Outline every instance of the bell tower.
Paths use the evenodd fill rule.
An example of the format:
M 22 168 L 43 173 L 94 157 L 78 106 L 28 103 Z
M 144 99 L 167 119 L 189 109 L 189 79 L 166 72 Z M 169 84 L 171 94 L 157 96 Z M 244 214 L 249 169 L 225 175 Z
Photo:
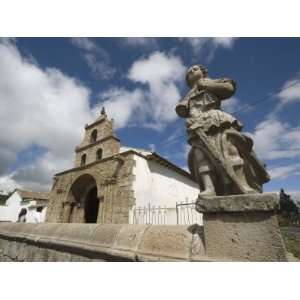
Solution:
M 120 149 L 120 141 L 115 135 L 113 129 L 113 120 L 108 119 L 104 108 L 102 108 L 101 114 L 93 123 L 85 125 L 85 134 L 82 143 L 75 148 L 75 167 L 80 167 L 119 153 Z

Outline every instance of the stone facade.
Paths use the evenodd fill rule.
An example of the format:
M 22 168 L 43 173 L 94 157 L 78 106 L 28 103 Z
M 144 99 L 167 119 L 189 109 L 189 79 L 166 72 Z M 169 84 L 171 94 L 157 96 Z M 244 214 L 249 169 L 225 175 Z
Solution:
M 134 178 L 132 171 L 135 163 L 133 158 L 133 154 L 130 150 L 119 155 L 120 147 L 120 143 L 113 133 L 113 122 L 107 118 L 106 114 L 102 112 L 101 116 L 93 123 L 85 126 L 85 135 L 83 141 L 75 150 L 76 154 L 75 164 L 75 168 L 60 173 L 55 175 L 47 213 L 46 222 L 86 223 L 128 223 L 129 215 L 129 210 L 134 204 L 132 185 Z M 97 156 L 99 149 L 101 153 Z M 87 211 L 89 205 L 92 207 Z M 85 155 L 85 159 L 81 158 Z

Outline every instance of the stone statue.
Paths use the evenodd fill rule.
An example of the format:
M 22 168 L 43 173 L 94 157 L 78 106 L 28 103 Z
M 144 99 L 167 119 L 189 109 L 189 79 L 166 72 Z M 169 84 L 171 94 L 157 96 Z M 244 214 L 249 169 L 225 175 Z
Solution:
M 213 79 L 209 78 L 207 69 L 201 65 L 194 65 L 188 69 L 186 76 L 186 81 L 190 89 L 186 96 L 176 107 L 177 114 L 181 117 L 186 118 L 188 141 L 191 147 L 188 157 L 188 164 L 192 175 L 198 183 L 201 191 L 199 196 L 210 196 L 239 194 L 262 193 L 262 184 L 269 181 L 269 176 L 265 169 L 264 164 L 258 160 L 253 150 L 253 143 L 252 139 L 241 132 L 243 126 L 236 118 L 220 109 L 221 101 L 228 99 L 235 93 L 236 85 L 234 81 L 226 78 L 218 79 Z

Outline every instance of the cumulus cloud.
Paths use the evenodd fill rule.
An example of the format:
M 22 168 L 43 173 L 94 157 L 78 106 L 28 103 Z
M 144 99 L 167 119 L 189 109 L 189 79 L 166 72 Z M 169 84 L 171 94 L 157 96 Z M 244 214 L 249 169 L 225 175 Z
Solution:
M 177 117 L 175 111 L 176 104 L 181 98 L 180 92 L 177 83 L 184 78 L 185 67 L 179 57 L 167 54 L 163 52 L 155 52 L 147 57 L 139 59 L 133 63 L 128 73 L 128 79 L 139 86 L 132 90 L 124 89 L 126 88 L 115 87 L 99 95 L 99 102 L 97 109 L 101 106 L 105 106 L 107 111 L 115 120 L 117 128 L 123 127 L 129 125 L 142 126 L 147 128 L 151 128 L 155 130 L 161 130 L 168 124 L 174 121 Z
M 2 185 L 6 181 L 10 186 L 14 180 L 29 187 L 31 182 L 40 182 L 44 189 L 50 187 L 52 175 L 58 171 L 72 166 L 74 145 L 79 144 L 83 132 L 82 125 L 89 122 L 94 118 L 89 106 L 90 90 L 75 79 L 64 74 L 60 70 L 53 68 L 42 69 L 36 64 L 21 55 L 14 43 L 6 40 L 0 43 L 0 126 L 1 130 L 0 135 L 0 172 Z M 32 164 L 21 167 L 12 174 L 8 174 L 8 168 L 16 159 L 19 153 L 31 147 L 33 145 L 38 145 L 48 150 Z
M 300 155 L 300 127 L 291 127 L 289 124 L 280 122 L 280 121 L 274 118 L 264 120 L 264 121 L 257 125 L 253 134 L 250 134 L 254 140 L 254 146 L 260 157 L 267 159 L 291 158 L 296 157 Z
M 84 84 L 54 68 L 42 69 L 37 63 L 21 55 L 14 42 L 10 40 L 2 40 L 0 44 L 0 102 L 1 106 L 0 117 L 0 126 L 5 129 L 0 134 L 0 183 L 10 187 L 19 185 L 34 189 L 50 189 L 52 177 L 55 173 L 73 166 L 74 148 L 81 141 L 83 133 L 83 125 L 94 120 L 101 106 L 104 105 L 110 117 L 114 118 L 116 127 L 120 128 L 131 125 L 140 126 L 146 126 L 159 129 L 176 119 L 174 108 L 181 97 L 176 83 L 184 77 L 185 68 L 181 61 L 178 57 L 160 52 L 152 53 L 148 58 L 144 57 L 134 62 L 128 73 L 128 79 L 139 86 L 132 90 L 116 87 L 103 92 L 99 97 L 98 105 L 91 109 L 89 100 L 90 90 Z M 43 148 L 43 153 L 36 156 L 30 163 L 19 162 L 17 157 L 34 145 Z M 83 39 L 76 42 L 85 51 L 96 51 L 92 40 Z M 12 173 L 8 169 L 18 161 L 17 165 Z
M 165 124 L 174 121 L 177 117 L 174 108 L 181 97 L 179 89 L 176 83 L 180 82 L 184 78 L 185 68 L 180 58 L 176 56 L 166 54 L 162 52 L 154 52 L 147 58 L 136 61 L 132 66 L 129 72 L 129 77 L 132 81 L 141 83 L 145 85 L 147 89 L 145 94 L 146 96 L 146 100 L 143 107 L 144 112 L 151 117 L 151 123 L 150 121 L 147 126 L 159 129 Z
M 211 61 L 214 57 L 215 53 L 218 48 L 225 48 L 229 49 L 233 47 L 236 38 L 228 37 L 214 37 L 210 38 L 204 37 L 195 38 L 181 38 L 181 40 L 189 44 L 191 47 L 193 51 L 194 55 L 198 57 L 201 56 L 205 57 L 207 61 Z
M 110 56 L 106 50 L 101 47 L 93 40 L 89 38 L 83 38 L 71 38 L 71 43 L 82 50 L 85 50 L 82 56 L 92 72 L 93 75 L 98 79 L 106 79 L 106 80 L 110 79 L 115 75 L 116 69 L 111 65 L 111 61 Z
M 109 116 L 113 118 L 115 122 L 115 127 L 120 128 L 124 127 L 128 125 L 139 118 L 140 114 L 135 115 L 137 111 L 142 107 L 144 99 L 144 93 L 140 89 L 136 89 L 132 91 L 127 90 L 122 88 L 113 88 L 99 95 L 99 99 L 101 102 L 94 108 L 94 112 L 99 111 L 101 106 L 104 106 Z

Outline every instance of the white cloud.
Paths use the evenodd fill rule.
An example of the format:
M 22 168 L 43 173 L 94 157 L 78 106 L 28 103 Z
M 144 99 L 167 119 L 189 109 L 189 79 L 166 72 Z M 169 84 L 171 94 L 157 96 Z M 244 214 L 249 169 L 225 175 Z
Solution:
M 234 43 L 237 38 L 227 37 L 215 37 L 213 38 L 212 39 L 215 44 L 216 44 L 225 48 L 232 48 Z
M 300 155 L 300 127 L 293 127 L 276 119 L 272 118 L 273 119 L 268 119 L 262 122 L 256 126 L 255 131 L 251 136 L 254 140 L 254 147 L 260 158 L 267 159 L 292 158 Z
M 155 52 L 147 58 L 136 61 L 132 66 L 129 72 L 129 79 L 145 84 L 148 89 L 145 95 L 148 100 L 144 103 L 143 110 L 153 121 L 147 125 L 158 129 L 164 126 L 166 123 L 174 121 L 177 117 L 175 111 L 175 107 L 181 96 L 176 83 L 183 80 L 185 71 L 185 67 L 179 57 L 168 55 L 162 52 Z
M 179 58 L 165 53 L 155 52 L 147 58 L 143 58 L 135 62 L 129 72 L 128 79 L 140 83 L 140 87 L 130 90 L 116 87 L 100 94 L 98 105 L 91 110 L 89 101 L 90 90 L 80 82 L 73 78 L 66 75 L 59 70 L 54 68 L 41 69 L 37 63 L 21 55 L 13 41 L 6 40 L 0 43 L 0 127 L 4 129 L 0 133 L 0 185 L 12 188 L 20 185 L 29 188 L 40 190 L 50 189 L 53 175 L 58 172 L 72 167 L 74 158 L 74 147 L 80 143 L 83 135 L 83 125 L 94 120 L 103 103 L 108 114 L 115 119 L 115 126 L 119 128 L 131 125 L 148 126 L 159 129 L 176 119 L 174 108 L 181 96 L 175 82 L 184 78 L 185 68 Z M 29 164 L 18 166 L 13 173 L 9 174 L 8 169 L 16 160 L 20 153 L 30 149 L 34 144 L 47 150 L 38 156 Z M 86 45 L 81 47 L 90 48 Z
M 175 111 L 175 107 L 177 103 L 181 98 L 179 90 L 176 83 L 184 79 L 185 68 L 180 58 L 175 56 L 166 54 L 162 52 L 155 52 L 146 58 L 142 58 L 134 62 L 128 73 L 128 79 L 135 83 L 139 83 L 140 87 L 131 90 L 115 87 L 103 93 L 99 97 L 100 102 L 97 107 L 98 110 L 102 105 L 115 120 L 117 128 L 131 125 L 142 126 L 147 128 L 151 128 L 155 130 L 161 130 L 169 123 L 173 122 L 177 117 Z
M 82 124 L 90 122 L 93 118 L 89 105 L 89 89 L 73 78 L 67 76 L 55 68 L 47 68 L 43 70 L 21 55 L 14 43 L 5 41 L 4 43 L 0 42 L 0 129 L 0 166 L 1 182 L 6 181 L 9 185 L 15 180 L 22 183 L 39 182 L 45 187 L 50 187 L 52 175 L 56 172 L 72 166 L 74 146 L 79 143 L 83 132 Z M 30 165 L 22 167 L 9 176 L 6 169 L 13 163 L 20 152 L 29 148 L 34 144 L 45 148 L 49 151 Z M 29 184 L 25 187 L 33 186 Z
M 215 37 L 211 38 L 203 37 L 195 38 L 182 38 L 180 39 L 188 43 L 192 48 L 194 55 L 199 57 L 202 56 L 208 61 L 212 60 L 217 49 L 220 48 L 225 48 L 229 49 L 233 47 L 236 38 L 228 37 Z
M 271 179 L 284 179 L 290 176 L 297 175 L 299 175 L 300 173 L 300 164 L 292 164 L 290 165 L 289 165 L 277 167 L 272 168 L 268 170 L 271 176 Z
M 2 191 L 6 194 L 7 194 L 12 191 L 16 188 L 20 188 L 21 186 L 13 179 L 12 178 L 13 174 L 9 174 L 11 175 L 1 176 L 0 179 L 0 191 Z
M 107 51 L 101 47 L 93 40 L 89 38 L 71 38 L 71 43 L 75 46 L 85 51 L 82 57 L 85 61 L 91 70 L 93 75 L 98 79 L 110 79 L 115 75 L 116 69 L 112 67 L 110 57 Z
M 83 55 L 84 59 L 95 77 L 98 79 L 107 79 L 105 80 L 111 79 L 114 75 L 116 71 L 117 70 L 110 65 L 110 60 L 108 55 L 107 52 L 102 49 L 103 50 L 97 52 L 97 54 L 91 53 L 86 53 Z
M 278 93 L 278 95 L 280 102 L 277 107 L 277 110 L 288 104 L 298 102 L 300 101 L 300 80 L 299 78 L 295 78 L 295 79 L 288 80 L 283 86 L 281 92 Z
M 236 111 L 241 108 L 241 105 L 239 100 L 235 97 L 230 97 L 232 98 L 222 101 L 221 106 L 222 110 L 228 113 L 232 113 Z
M 143 103 L 144 99 L 144 94 L 140 89 L 136 89 L 133 91 L 128 91 L 124 89 L 115 88 L 109 90 L 105 92 L 100 95 L 100 99 L 101 103 L 98 104 L 94 109 L 94 111 L 99 111 L 101 106 L 105 107 L 107 114 L 115 120 L 115 128 L 121 128 L 127 126 L 131 121 L 131 123 L 139 118 L 139 114 L 135 114 L 138 109 L 140 108 Z

